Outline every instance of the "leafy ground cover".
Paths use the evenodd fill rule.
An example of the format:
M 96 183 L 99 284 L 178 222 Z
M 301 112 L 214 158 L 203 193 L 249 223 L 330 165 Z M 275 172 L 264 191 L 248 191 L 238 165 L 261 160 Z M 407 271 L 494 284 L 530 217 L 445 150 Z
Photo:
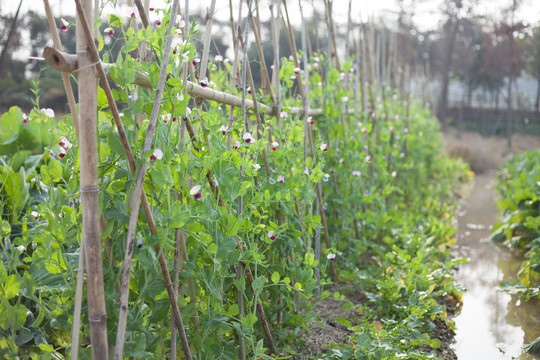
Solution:
M 498 203 L 498 207 L 501 212 L 501 220 L 493 229 L 492 239 L 524 254 L 524 259 L 517 277 L 519 282 L 515 284 L 504 284 L 506 289 L 519 292 L 525 300 L 540 299 L 540 233 L 539 229 L 540 223 L 540 164 L 540 153 L 537 149 L 515 155 L 511 160 L 507 161 L 499 175 L 497 189 L 501 197 Z
M 303 65 L 284 58 L 279 71 L 283 98 L 279 115 L 259 117 L 214 103 L 190 98 L 181 79 L 187 64 L 200 65 L 189 32 L 185 41 L 176 43 L 169 65 L 169 78 L 152 147 L 148 153 L 141 152 L 156 92 L 132 84 L 136 74 L 145 72 L 155 87 L 169 15 L 164 11 L 160 26 L 133 31 L 120 16 L 109 16 L 109 25 L 122 34 L 123 48 L 111 68 L 115 100 L 122 108 L 122 120 L 138 166 L 144 162 L 149 166 L 144 185 L 158 232 L 151 235 L 142 212 L 139 217 L 131 276 L 125 356 L 148 359 L 168 357 L 171 346 L 170 305 L 158 263 L 157 244 L 173 270 L 176 252 L 180 288 L 178 300 L 193 356 L 199 359 L 236 359 L 242 347 L 250 358 L 315 356 L 328 359 L 425 359 L 438 357 L 439 340 L 433 334 L 439 323 L 451 327 L 444 304 L 460 298 L 450 272 L 458 261 L 451 258 L 456 200 L 453 190 L 472 175 L 464 163 L 443 155 L 438 122 L 429 112 L 405 100 L 394 90 L 383 88 L 374 111 L 351 113 L 355 74 L 350 63 L 343 63 L 338 71 L 320 53 Z M 77 270 L 79 264 L 81 220 L 78 141 L 68 119 L 57 123 L 50 109 L 42 108 L 37 96 L 34 109 L 27 114 L 14 106 L 0 118 L 0 187 L 2 223 L 0 278 L 0 355 L 4 357 L 65 358 L 71 351 L 71 331 Z M 120 141 L 103 90 L 99 89 L 99 183 L 109 343 L 114 345 L 118 314 L 119 287 L 135 180 Z M 324 344 L 324 353 L 311 354 L 302 336 L 314 318 L 317 303 L 330 299 L 341 301 L 359 317 L 333 319 L 349 333 L 341 344 Z M 230 85 L 234 67 L 218 56 L 209 65 L 209 78 L 200 84 L 239 95 L 242 89 Z M 308 72 L 310 107 L 324 109 L 321 116 L 294 115 L 292 107 L 301 107 L 296 79 Z M 90 358 L 88 318 L 84 301 L 80 358 Z M 152 48 L 156 61 L 142 62 L 130 55 L 140 41 Z M 278 354 L 271 354 L 268 336 L 264 335 L 262 312 L 268 321 Z M 260 101 L 269 102 L 267 95 L 250 88 Z M 188 122 L 195 130 L 186 134 Z

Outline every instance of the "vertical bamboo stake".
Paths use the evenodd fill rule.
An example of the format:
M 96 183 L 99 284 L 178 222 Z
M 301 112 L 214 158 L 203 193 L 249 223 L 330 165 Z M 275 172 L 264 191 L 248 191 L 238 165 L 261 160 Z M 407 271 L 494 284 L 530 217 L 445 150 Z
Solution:
M 81 21 L 93 23 L 91 18 L 81 19 L 81 11 L 77 15 L 76 36 L 78 62 L 80 69 L 78 73 L 79 87 L 79 99 L 84 99 L 79 105 L 81 122 L 80 131 L 80 167 L 81 177 L 80 181 L 83 218 L 82 237 L 86 243 L 85 249 L 87 270 L 88 317 L 89 317 L 92 348 L 92 358 L 95 360 L 108 359 L 108 348 L 106 314 L 101 251 L 99 208 L 99 193 L 97 163 L 97 82 L 94 69 L 88 49 L 93 41 L 91 34 L 88 38 L 81 28 Z M 78 9 L 83 10 L 88 14 L 92 14 L 92 0 L 85 0 L 82 5 L 78 2 Z
M 296 47 L 292 33 L 292 28 L 289 20 L 287 6 L 285 1 L 282 2 L 285 12 L 285 18 L 286 22 L 285 24 L 288 35 L 291 51 L 295 64 L 298 64 L 297 54 Z M 330 248 L 331 246 L 325 212 L 321 210 L 321 221 L 323 225 L 325 240 L 327 247 Z M 303 102 L 305 103 L 306 99 L 305 91 L 301 77 L 297 77 L 298 86 L 301 97 Z M 307 131 L 308 135 L 310 154 L 314 159 L 314 148 L 312 135 L 311 131 Z M 323 204 L 323 198 L 322 191 L 320 183 L 316 183 L 316 193 L 320 203 Z M 335 282 L 337 279 L 337 273 L 333 263 L 330 263 L 332 278 Z M 305 71 L 307 71 L 307 64 L 305 64 Z
M 274 0 L 274 2 L 270 4 L 271 20 L 272 36 L 274 57 L 272 79 L 272 87 L 275 88 L 276 94 L 275 98 L 276 112 L 276 121 L 279 131 L 281 124 L 281 90 L 279 74 L 280 70 L 279 49 L 279 21 L 278 17 L 280 12 L 279 9 L 279 0 Z M 273 9 L 276 4 L 278 6 L 278 10 L 275 16 Z
M 84 261 L 85 257 L 84 244 L 84 239 L 82 236 L 81 241 L 79 258 L 74 309 L 73 314 L 74 314 L 71 337 L 71 359 L 76 360 L 78 357 L 79 337 L 81 312 L 84 283 L 84 276 L 85 266 Z M 67 73 L 62 72 L 61 75 L 69 106 L 76 134 L 77 139 L 79 139 L 79 124 L 76 103 L 72 87 Z M 43 0 L 47 18 L 54 44 L 56 49 L 62 50 L 62 45 L 48 0 Z
M 76 134 L 77 138 L 79 138 L 79 123 L 78 119 L 76 103 L 72 87 L 69 78 L 69 74 L 61 72 L 62 79 L 68 101 L 69 108 L 72 115 L 72 119 Z M 52 13 L 48 0 L 43 0 L 47 17 L 53 40 L 55 48 L 59 50 L 63 49 L 61 42 Z
M 318 14 L 316 10 L 316 8 L 314 4 L 314 1 L 312 0 L 313 15 L 314 21 L 314 27 L 316 43 L 316 52 L 319 57 L 321 53 L 320 40 L 318 30 Z
M 247 60 L 247 50 L 250 19 L 251 19 L 252 0 L 249 0 L 248 5 L 248 10 L 245 25 L 245 35 L 244 33 L 245 44 L 243 44 L 242 71 L 241 81 L 242 91 L 242 100 L 241 113 L 244 117 L 244 125 L 242 129 L 241 136 L 245 134 L 248 124 L 248 115 L 245 108 L 246 92 L 246 75 L 249 64 Z M 240 345 L 239 354 L 241 359 L 245 358 L 245 345 L 243 337 L 241 335 L 239 345 Z M 242 218 L 243 206 L 243 196 L 241 195 L 238 199 L 238 212 Z M 243 310 L 243 292 L 238 289 L 237 295 L 238 293 L 242 297 L 242 301 L 239 301 L 239 308 L 241 304 Z M 239 171 L 239 181 L 242 182 L 243 168 L 241 165 Z M 238 28 L 237 39 L 240 40 L 240 16 L 238 19 Z M 237 49 L 241 47 L 240 41 L 237 41 Z M 242 266 L 240 265 L 238 269 L 241 275 Z M 253 87 L 252 94 L 255 95 L 256 90 Z M 246 156 L 242 153 L 242 159 Z M 240 251 L 242 252 L 242 247 L 240 247 Z M 270 339 L 270 343 L 272 343 L 272 339 Z M 234 61 L 237 61 L 236 56 Z M 256 111 L 258 113 L 257 108 Z
M 204 46 L 203 51 L 203 55 L 201 61 L 200 71 L 199 78 L 201 80 L 205 79 L 208 62 L 210 42 L 211 38 L 211 33 L 214 17 L 215 6 L 216 0 L 212 0 L 209 12 L 210 17 L 207 23 L 203 42 Z
M 250 76 L 251 73 L 248 61 L 247 53 L 249 29 L 253 0 L 249 0 L 248 7 L 248 11 L 245 25 L 243 49 L 242 68 L 242 102 L 241 113 L 245 115 L 244 128 L 241 134 L 245 133 L 248 122 L 248 115 L 246 111 L 245 101 L 246 99 L 246 78 L 248 74 L 248 68 Z M 264 331 L 271 353 L 276 354 L 277 353 L 263 307 L 260 299 L 255 299 L 258 316 Z M 246 266 L 246 273 L 250 286 L 253 282 L 253 277 L 250 268 Z M 242 212 L 243 200 L 243 196 L 239 196 L 239 212 Z M 239 177 L 242 177 L 243 170 L 242 165 L 240 168 Z M 238 240 L 239 244 L 239 250 L 243 252 L 242 246 L 240 240 Z M 260 116 L 259 111 L 255 109 L 257 116 Z M 252 92 L 254 100 L 255 89 Z M 268 165 L 266 160 L 267 171 L 269 171 Z
M 98 51 L 95 44 L 90 43 L 89 49 L 92 60 L 95 62 L 99 77 L 109 104 L 126 156 L 131 171 L 135 175 L 136 167 L 135 160 L 122 122 L 105 73 L 101 65 Z M 159 266 L 162 272 L 172 308 L 172 314 L 182 339 L 182 344 L 187 344 L 187 338 L 183 326 L 181 317 L 175 297 L 173 296 L 172 285 L 166 261 L 160 245 L 156 243 L 155 250 L 158 255 Z M 156 225 L 147 199 L 144 190 L 141 199 L 144 212 L 147 218 L 148 224 L 152 235 L 157 235 Z M 82 28 L 89 38 L 91 33 L 90 27 L 86 21 L 81 21 Z M 81 19 L 85 20 L 84 13 L 80 5 L 80 0 L 74 0 L 78 4 L 77 12 L 81 14 Z
M 346 44 L 345 55 L 345 60 L 348 61 L 350 54 L 350 43 L 349 41 L 352 30 L 352 14 L 351 16 L 352 10 L 352 0 L 349 0 L 348 9 L 348 18 L 346 36 L 345 40 Z
M 115 359 L 120 360 L 122 357 L 125 338 L 125 331 L 127 323 L 128 300 L 131 270 L 131 261 L 133 254 L 133 245 L 141 200 L 143 193 L 143 183 L 147 168 L 147 163 L 143 162 L 140 167 L 138 172 L 132 206 L 132 210 L 128 228 L 128 234 L 126 242 L 126 252 L 123 266 L 122 281 L 122 291 L 120 297 L 120 309 L 116 344 Z M 165 43 L 164 52 L 157 86 L 156 95 L 146 136 L 143 148 L 143 154 L 150 150 L 155 130 L 163 93 L 163 89 L 166 79 L 172 40 L 172 36 L 168 36 Z M 191 352 L 184 331 L 183 322 L 181 316 L 173 311 L 173 315 L 177 315 L 176 320 L 181 337 L 184 353 L 187 359 L 191 359 Z M 167 34 L 170 34 L 172 29 L 175 25 L 178 5 L 178 0 L 174 0 L 171 9 L 171 15 Z

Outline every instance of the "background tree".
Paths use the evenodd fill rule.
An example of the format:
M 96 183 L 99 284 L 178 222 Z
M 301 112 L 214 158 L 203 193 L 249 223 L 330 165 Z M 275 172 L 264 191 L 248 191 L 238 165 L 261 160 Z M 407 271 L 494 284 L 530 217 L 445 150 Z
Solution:
M 532 35 L 528 39 L 527 49 L 526 53 L 527 61 L 526 69 L 528 73 L 537 80 L 537 91 L 535 99 L 535 103 L 534 108 L 537 115 L 540 115 L 540 108 L 539 110 L 540 102 L 540 25 L 537 25 L 532 31 Z

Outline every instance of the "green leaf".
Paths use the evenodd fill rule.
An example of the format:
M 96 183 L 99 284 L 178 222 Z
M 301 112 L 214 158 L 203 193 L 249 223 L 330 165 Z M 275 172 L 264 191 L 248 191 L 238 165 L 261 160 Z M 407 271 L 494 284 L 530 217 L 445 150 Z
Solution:
M 3 287 L 3 295 L 8 299 L 10 299 L 14 297 L 19 293 L 20 289 L 20 285 L 18 276 L 17 276 L 13 274 L 13 275 L 8 276 L 7 280 L 2 287 Z
M 17 304 L 14 306 L 10 306 L 8 302 L 4 300 L 0 306 L 0 328 L 13 330 L 17 330 L 21 329 L 24 325 L 26 318 L 26 314 L 27 310 L 25 306 L 21 304 Z
M 5 196 L 4 199 L 4 212 L 7 211 L 7 215 L 11 223 L 17 223 L 20 216 L 20 214 L 29 198 L 29 184 L 26 183 L 25 178 L 25 171 L 22 167 L 18 173 L 13 172 L 10 167 L 4 167 L 0 169 L 1 181 L 3 184 Z
M 181 202 L 177 201 L 176 200 L 166 214 L 167 220 L 167 226 L 170 228 L 180 228 L 186 225 L 190 219 L 191 215 L 189 211 L 185 211 L 183 206 Z
M 280 274 L 278 272 L 274 272 L 271 276 L 271 281 L 274 283 L 278 283 L 280 280 Z
M 218 248 L 216 244 L 214 243 L 210 243 L 207 249 L 207 251 L 211 254 L 215 254 L 217 252 Z
M 253 281 L 252 286 L 253 290 L 255 293 L 259 293 L 262 289 L 266 281 L 266 280 L 264 276 L 259 276 Z
M 112 27 L 122 27 L 123 23 L 124 23 L 123 19 L 119 16 L 115 14 L 108 14 L 107 17 L 109 24 Z
M 18 346 L 20 346 L 27 343 L 31 340 L 32 340 L 34 336 L 33 334 L 28 328 L 24 327 L 18 333 L 15 341 Z
M 233 316 L 235 316 L 239 314 L 239 306 L 235 303 L 234 303 L 229 306 L 228 315 Z

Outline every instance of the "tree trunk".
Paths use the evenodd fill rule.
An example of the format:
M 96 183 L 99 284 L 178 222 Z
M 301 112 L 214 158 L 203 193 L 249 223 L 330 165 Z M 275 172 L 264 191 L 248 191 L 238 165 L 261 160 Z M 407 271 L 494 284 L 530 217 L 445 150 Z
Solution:
M 7 54 L 7 50 L 9 47 L 9 43 L 15 31 L 16 26 L 18 18 L 18 17 L 22 3 L 23 0 L 20 0 L 16 13 L 12 21 L 9 33 L 5 42 L 4 46 L 0 55 L 0 79 L 3 72 L 1 69 L 5 69 L 7 67 L 2 66 L 4 59 Z
M 512 102 L 513 65 L 514 49 L 514 37 L 513 33 L 514 27 L 514 17 L 517 6 L 517 0 L 513 0 L 512 8 L 511 13 L 511 19 L 509 35 L 509 66 L 507 91 L 508 97 L 506 120 L 507 139 L 508 149 L 510 150 L 512 146 L 512 123 L 513 119 Z
M 89 51 L 87 50 L 93 39 L 88 39 L 81 27 L 81 18 L 77 16 L 76 35 L 78 62 L 81 69 L 78 73 L 79 91 L 80 139 L 80 182 L 83 220 L 82 239 L 85 243 L 87 275 L 88 316 L 90 324 L 92 359 L 97 360 L 108 359 L 107 322 L 104 291 L 101 249 L 99 208 L 99 193 L 97 163 L 97 83 L 94 66 L 88 66 L 92 63 Z M 93 12 L 92 0 L 84 0 L 81 5 L 88 23 L 93 24 L 92 16 Z
M 437 111 L 437 115 L 442 124 L 442 128 L 445 129 L 446 127 L 446 120 L 448 104 L 448 90 L 450 78 L 449 76 L 452 63 L 452 57 L 454 49 L 455 42 L 459 25 L 459 18 L 456 18 L 455 21 L 454 26 L 450 35 L 447 51 L 445 56 L 443 72 L 442 73 L 443 77 L 441 87 L 441 93 L 440 97 Z
M 535 111 L 538 116 L 540 112 L 540 78 L 538 78 L 537 81 L 537 92 L 535 104 Z

